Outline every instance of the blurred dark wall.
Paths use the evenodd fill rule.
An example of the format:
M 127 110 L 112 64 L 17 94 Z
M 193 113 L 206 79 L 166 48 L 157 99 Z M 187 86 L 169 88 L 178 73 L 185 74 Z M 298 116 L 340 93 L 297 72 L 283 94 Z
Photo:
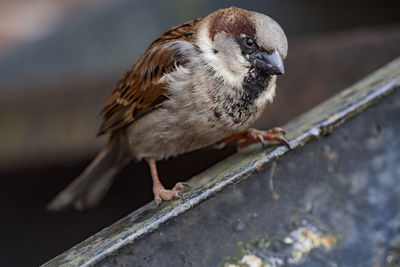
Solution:
M 309 1 L 161 1 L 126 1 L 119 0 L 83 6 L 66 15 L 53 31 L 42 38 L 11 49 L 0 57 L 0 207 L 2 214 L 0 225 L 0 265 L 9 266 L 38 265 L 62 252 L 152 199 L 150 174 L 145 163 L 133 164 L 123 171 L 103 203 L 96 209 L 80 213 L 72 211 L 61 214 L 45 213 L 44 206 L 86 166 L 104 141 L 94 138 L 100 121 L 97 115 L 104 101 L 121 75 L 135 60 L 151 41 L 165 29 L 196 17 L 203 16 L 217 9 L 233 5 L 268 14 L 280 23 L 287 33 L 289 41 L 289 56 L 286 63 L 287 74 L 279 79 L 276 102 L 268 108 L 257 126 L 265 128 L 282 124 L 351 84 L 392 59 L 400 55 L 400 28 L 397 1 Z M 235 147 L 231 146 L 220 152 L 208 149 L 159 163 L 160 173 L 166 186 L 172 186 L 177 180 L 185 180 L 233 152 Z
M 129 67 L 145 48 L 159 34 L 171 26 L 176 25 L 196 17 L 204 16 L 218 9 L 234 5 L 240 7 L 258 11 L 269 15 L 281 24 L 289 38 L 319 32 L 333 31 L 341 29 L 386 24 L 400 21 L 398 13 L 398 1 L 315 1 L 307 0 L 297 1 L 249 0 L 227 1 L 185 1 L 181 0 L 165 1 L 160 0 L 154 1 L 138 0 L 134 1 L 118 0 L 110 2 L 101 2 L 98 6 L 91 5 L 68 15 L 50 35 L 27 46 L 19 46 L 8 54 L 0 58 L 0 92 L 20 90 L 42 90 L 45 82 L 49 83 L 49 90 L 57 90 L 57 85 L 62 81 L 88 79 L 105 75 L 111 79 L 117 80 L 122 72 Z

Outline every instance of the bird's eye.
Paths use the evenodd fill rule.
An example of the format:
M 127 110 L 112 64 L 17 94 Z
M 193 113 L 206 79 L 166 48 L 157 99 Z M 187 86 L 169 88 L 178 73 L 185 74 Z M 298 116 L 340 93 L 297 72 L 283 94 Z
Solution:
M 245 39 L 245 43 L 247 47 L 252 48 L 254 46 L 255 42 L 253 38 L 251 37 L 246 37 Z

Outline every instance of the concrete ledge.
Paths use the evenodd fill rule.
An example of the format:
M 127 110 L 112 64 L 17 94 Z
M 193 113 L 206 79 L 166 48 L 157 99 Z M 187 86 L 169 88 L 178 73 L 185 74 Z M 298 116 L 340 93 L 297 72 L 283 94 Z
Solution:
M 342 209 L 329 207 L 335 203 L 342 204 L 346 202 L 341 201 L 330 203 L 329 198 L 333 194 L 325 194 L 323 182 L 332 179 L 333 187 L 343 188 L 343 184 L 333 182 L 344 178 L 348 184 L 356 183 L 344 175 L 352 169 L 342 170 L 342 176 L 330 177 L 328 163 L 331 157 L 333 162 L 339 152 L 348 161 L 359 162 L 358 157 L 366 162 L 368 158 L 361 153 L 377 153 L 376 148 L 390 144 L 389 134 L 373 149 L 364 142 L 366 130 L 362 131 L 368 120 L 359 120 L 359 125 L 353 125 L 357 120 L 353 120 L 337 129 L 350 129 L 346 138 L 358 152 L 346 152 L 337 137 L 335 128 L 354 116 L 359 117 L 374 114 L 373 110 L 383 106 L 382 101 L 396 100 L 392 110 L 381 111 L 375 114 L 387 114 L 391 119 L 386 127 L 393 132 L 399 129 L 399 115 L 394 122 L 393 113 L 400 97 L 398 92 L 389 97 L 383 98 L 400 88 L 400 59 L 396 59 L 364 79 L 284 126 L 293 149 L 291 162 L 285 156 L 280 162 L 293 172 L 283 177 L 273 176 L 277 166 L 275 162 L 288 152 L 285 146 L 273 147 L 265 150 L 256 145 L 233 155 L 188 181 L 194 189 L 182 200 L 165 203 L 159 208 L 155 208 L 153 203 L 148 204 L 48 262 L 43 266 L 92 266 L 96 265 L 179 266 L 190 263 L 197 266 L 236 265 L 252 260 L 268 263 L 275 262 L 277 267 L 283 264 L 300 264 L 308 261 L 324 263 L 341 263 L 340 259 L 347 259 L 343 251 L 335 252 L 334 257 L 325 251 L 348 243 L 350 239 L 357 244 L 367 235 L 356 236 L 357 230 L 343 234 L 346 229 L 339 226 L 352 225 L 349 221 L 358 222 L 349 210 L 356 206 Z M 307 165 L 312 169 L 305 169 L 298 163 L 307 158 L 307 149 L 317 157 L 326 156 L 326 160 L 322 162 L 322 158 L 314 165 Z M 312 209 L 319 205 L 325 205 L 327 209 L 322 209 L 315 213 L 296 214 L 297 210 Z M 394 135 L 392 156 L 399 159 L 399 139 Z M 318 205 L 308 197 L 322 194 L 327 196 Z M 339 211 L 343 212 L 336 222 L 340 225 L 335 228 L 332 221 L 326 222 L 323 218 L 332 219 Z M 394 184 L 397 169 L 393 169 L 387 179 Z M 314 248 L 318 248 L 317 259 L 307 256 Z M 352 195 L 355 204 L 362 199 L 362 193 Z M 314 145 L 318 143 L 330 147 L 320 151 Z M 330 135 L 308 145 L 309 141 L 330 133 Z M 398 183 L 388 194 L 399 192 Z M 398 196 L 391 200 L 399 207 L 400 201 Z M 364 263 L 372 264 L 374 259 L 369 256 Z M 272 180 L 279 181 L 278 192 Z M 363 111 L 376 101 L 381 103 Z M 315 173 L 316 169 L 318 176 L 308 176 L 307 173 Z M 361 253 L 372 252 L 359 247 Z M 382 126 L 378 126 L 375 134 L 379 134 Z M 342 197 L 349 192 L 339 191 Z M 296 179 L 296 172 L 300 176 L 305 179 Z M 382 225 L 390 230 L 395 227 Z M 365 177 L 370 177 L 366 169 Z M 305 191 L 295 191 L 297 187 Z M 313 195 L 306 192 L 318 192 Z M 311 244 L 303 250 L 305 244 Z

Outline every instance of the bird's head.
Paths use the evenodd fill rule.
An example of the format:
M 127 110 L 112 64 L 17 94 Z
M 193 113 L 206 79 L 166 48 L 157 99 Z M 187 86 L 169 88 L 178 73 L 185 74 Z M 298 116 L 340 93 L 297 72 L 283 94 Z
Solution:
M 205 62 L 212 68 L 216 75 L 227 83 L 235 87 L 243 86 L 243 82 L 247 79 L 251 78 L 260 80 L 269 78 L 273 75 L 280 75 L 284 73 L 284 68 L 283 61 L 286 57 L 287 53 L 287 40 L 284 32 L 277 22 L 265 15 L 255 12 L 249 11 L 234 7 L 215 11 L 204 19 L 204 23 L 200 26 L 197 40 L 197 44 L 204 56 Z

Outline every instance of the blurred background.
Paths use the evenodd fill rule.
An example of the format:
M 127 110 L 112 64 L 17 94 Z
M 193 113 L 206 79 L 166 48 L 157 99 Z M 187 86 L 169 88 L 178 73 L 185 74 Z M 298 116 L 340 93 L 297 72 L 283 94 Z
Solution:
M 233 5 L 267 14 L 278 21 L 287 34 L 289 42 L 289 54 L 285 64 L 286 74 L 278 79 L 278 91 L 274 104 L 268 107 L 256 126 L 265 129 L 283 124 L 343 89 L 400 55 L 400 18 L 398 1 L 322 1 L 300 0 L 296 1 L 248 0 L 243 1 L 123 0 L 106 1 L 102 0 L 18 0 L 0 0 L 0 252 L 1 266 L 28 266 L 41 264 L 57 255 L 146 203 L 152 200 L 151 181 L 147 166 L 143 162 L 130 165 L 119 175 L 109 193 L 99 207 L 89 211 L 52 214 L 45 211 L 46 204 L 79 174 L 95 155 L 105 141 L 105 137 L 95 138 L 101 119 L 98 114 L 116 82 L 155 38 L 166 29 L 197 17 L 205 16 L 215 10 Z M 234 146 L 217 151 L 208 148 L 160 163 L 158 170 L 166 187 L 189 178 L 234 152 Z

